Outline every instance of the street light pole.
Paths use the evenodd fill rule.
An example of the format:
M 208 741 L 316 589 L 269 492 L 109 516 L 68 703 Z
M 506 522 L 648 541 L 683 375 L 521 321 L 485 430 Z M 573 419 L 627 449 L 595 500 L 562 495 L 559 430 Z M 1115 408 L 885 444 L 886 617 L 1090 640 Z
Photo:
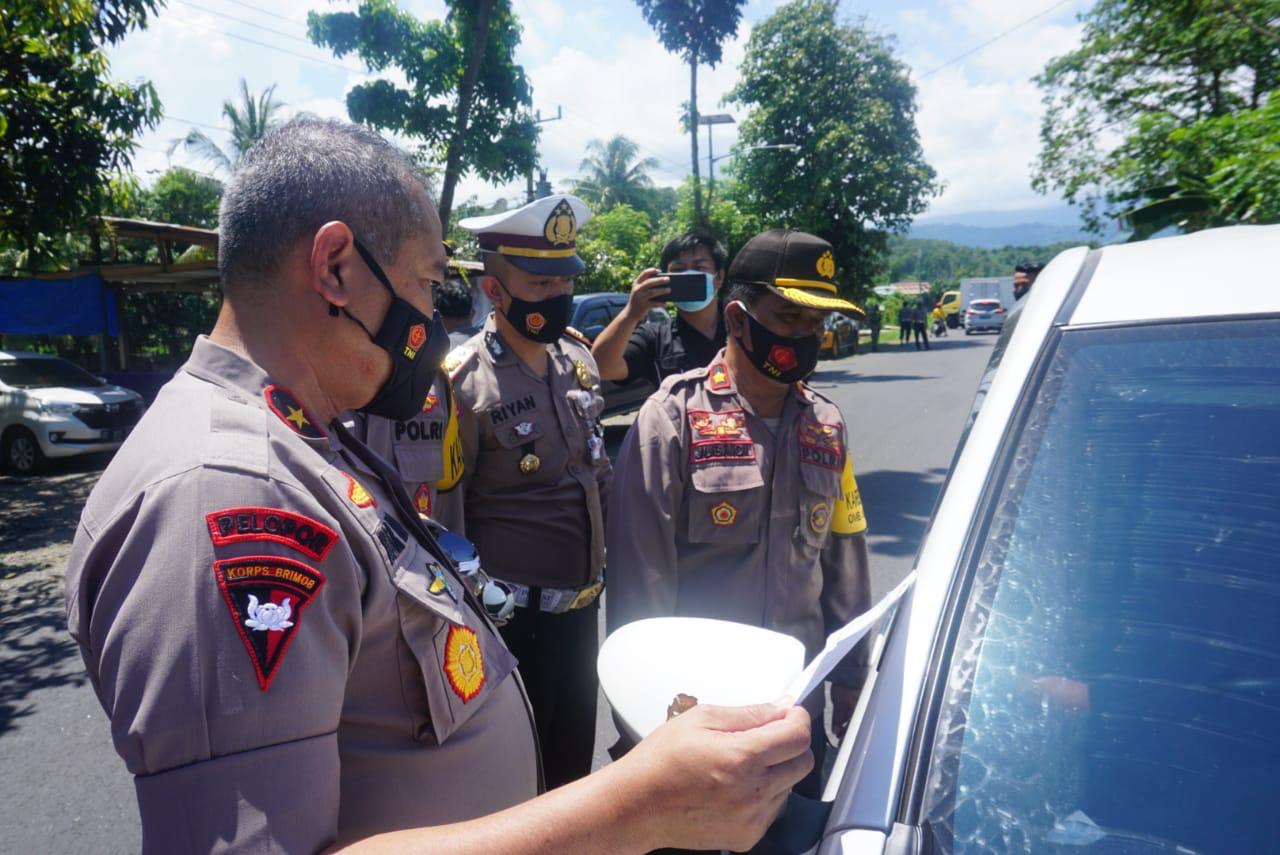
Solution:
M 709 182 L 707 208 L 709 212 L 714 189 L 714 161 L 712 143 L 712 126 L 718 124 L 725 124 L 734 123 L 735 119 L 730 114 L 716 114 L 712 115 L 700 115 L 697 122 L 708 127 L 708 151 L 709 163 L 708 172 Z

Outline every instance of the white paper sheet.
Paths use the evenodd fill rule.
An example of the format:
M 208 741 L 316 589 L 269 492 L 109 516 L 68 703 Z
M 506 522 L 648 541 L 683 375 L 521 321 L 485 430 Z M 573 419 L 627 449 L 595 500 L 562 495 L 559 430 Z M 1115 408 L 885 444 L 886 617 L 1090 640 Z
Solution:
M 821 685 L 828 674 L 882 618 L 889 608 L 899 601 L 914 582 L 917 573 L 913 570 L 894 589 L 871 608 L 828 636 L 824 649 L 815 657 L 795 679 L 785 694 L 797 704 L 804 700 L 813 690 Z

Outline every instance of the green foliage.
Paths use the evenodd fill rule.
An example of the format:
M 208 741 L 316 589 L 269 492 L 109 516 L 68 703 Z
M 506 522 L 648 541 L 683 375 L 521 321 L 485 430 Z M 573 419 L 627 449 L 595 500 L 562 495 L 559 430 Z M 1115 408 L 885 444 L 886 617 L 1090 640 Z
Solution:
M 1268 166 L 1255 170 L 1244 162 L 1229 166 L 1224 144 L 1267 160 L 1276 145 L 1274 118 L 1267 119 L 1268 98 L 1280 85 L 1280 0 L 1099 0 L 1083 17 L 1084 31 L 1080 48 L 1050 61 L 1036 81 L 1043 91 L 1046 106 L 1033 185 L 1040 192 L 1055 190 L 1083 208 L 1087 225 L 1100 234 L 1107 219 L 1150 199 L 1153 205 L 1133 222 L 1141 235 L 1168 224 L 1190 229 L 1240 220 L 1256 221 L 1266 206 L 1242 200 L 1268 197 Z M 1215 188 L 1210 176 L 1225 168 Z
M 0 240 L 9 250 L 8 263 L 28 269 L 41 269 L 67 248 L 67 234 L 103 209 L 106 173 L 121 172 L 130 167 L 134 135 L 156 125 L 161 117 L 159 98 L 149 81 L 131 85 L 110 80 L 105 46 L 118 43 L 131 29 L 143 27 L 161 4 L 159 0 L 62 0 L 53 4 L 44 0 L 10 0 L 0 14 Z
M 218 168 L 233 171 L 240 158 L 258 141 L 266 135 L 279 121 L 277 114 L 284 104 L 274 100 L 275 83 L 256 96 L 250 91 L 246 80 L 242 77 L 240 81 L 241 92 L 239 105 L 228 99 L 223 102 L 222 115 L 230 122 L 231 148 L 226 152 L 200 130 L 192 128 L 185 137 L 174 140 L 169 149 L 170 154 L 180 145 Z
M 648 215 L 625 204 L 620 204 L 605 212 L 594 216 L 579 231 L 577 242 L 578 255 L 583 259 L 587 269 L 577 279 L 577 291 L 584 293 L 607 291 L 627 292 L 636 275 L 643 269 L 652 265 L 655 259 L 652 243 L 652 229 Z
M 703 222 L 699 222 L 695 209 L 694 183 L 691 177 L 680 187 L 677 203 L 673 211 L 661 220 L 655 237 L 653 259 L 657 261 L 662 246 L 668 241 L 685 233 L 701 228 L 717 238 L 724 244 L 731 258 L 746 241 L 763 230 L 761 219 L 746 210 L 741 200 L 744 194 L 741 185 L 731 178 L 717 183 L 718 194 L 711 203 Z
M 173 167 L 162 174 L 150 191 L 145 193 L 140 206 L 146 218 L 161 222 L 213 229 L 217 228 L 219 207 L 223 191 L 223 184 L 216 179 L 181 167 Z
M 659 164 L 653 157 L 640 158 L 638 144 L 623 135 L 616 135 L 606 142 L 594 138 L 587 145 L 588 156 L 583 160 L 579 168 L 587 174 L 574 184 L 574 192 L 592 205 L 597 212 L 606 211 L 618 205 L 627 205 L 635 209 L 649 210 L 654 200 L 650 193 L 653 183 L 647 172 Z
M 761 150 L 742 153 L 733 170 L 744 193 L 744 210 L 756 213 L 764 227 L 783 226 L 818 234 L 834 245 L 841 288 L 856 301 L 872 280 L 886 246 L 885 230 L 902 230 L 938 190 L 934 170 L 924 161 L 915 124 L 915 91 L 904 65 L 894 57 L 886 40 L 862 27 L 839 22 L 836 3 L 829 0 L 793 0 L 752 30 L 739 81 L 726 100 L 750 106 L 750 114 L 740 127 L 739 146 L 791 144 L 799 151 Z
M 736 34 L 745 0 L 637 0 L 637 5 L 667 51 L 678 55 L 687 62 L 704 63 L 713 67 L 721 61 L 723 42 Z
M 1013 246 L 990 249 L 962 245 L 942 240 L 905 238 L 898 236 L 889 236 L 887 262 L 877 282 L 922 281 L 932 283 L 931 294 L 935 299 L 944 291 L 958 288 L 960 278 L 1002 276 L 1012 275 L 1014 266 L 1022 261 L 1048 262 L 1059 253 L 1080 243 L 1065 242 L 1044 246 Z
M 449 0 L 446 20 L 422 21 L 398 8 L 392 0 L 362 0 L 356 13 L 308 13 L 308 35 L 314 43 L 331 48 L 339 58 L 353 52 L 373 71 L 399 68 L 408 84 L 405 88 L 382 78 L 357 85 L 346 96 L 351 119 L 416 140 L 422 161 L 445 165 L 445 179 L 440 195 L 440 215 L 448 228 L 454 187 L 461 176 L 471 171 L 488 183 L 503 183 L 529 171 L 535 166 L 538 129 L 529 114 L 532 91 L 522 68 L 513 59 L 521 28 L 508 0 L 487 0 L 477 3 Z
M 1187 127 L 1180 127 L 1166 114 L 1140 119 L 1140 125 L 1149 131 L 1140 138 L 1150 142 L 1149 161 L 1175 164 L 1172 183 L 1119 197 L 1137 199 L 1141 204 L 1121 214 L 1133 230 L 1133 240 L 1143 239 L 1169 226 L 1185 232 L 1235 223 L 1280 223 L 1280 91 L 1275 91 L 1261 108 L 1201 120 Z M 1134 157 L 1119 164 L 1120 169 L 1144 170 Z

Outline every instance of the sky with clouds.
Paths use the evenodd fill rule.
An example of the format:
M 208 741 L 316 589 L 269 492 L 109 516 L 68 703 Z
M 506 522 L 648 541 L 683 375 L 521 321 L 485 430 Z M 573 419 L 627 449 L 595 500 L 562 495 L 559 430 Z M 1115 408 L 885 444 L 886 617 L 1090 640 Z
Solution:
M 925 155 L 946 186 L 927 215 L 955 215 L 970 211 L 1019 210 L 1058 204 L 1058 200 L 1037 195 L 1030 189 L 1030 166 L 1037 152 L 1041 97 L 1032 80 L 1048 60 L 1077 46 L 1081 30 L 1077 18 L 1094 0 L 844 0 L 840 15 L 891 37 L 918 88 L 918 123 Z M 152 80 L 168 117 L 157 130 L 142 136 L 134 166 L 147 179 L 172 164 L 208 171 L 211 167 L 179 149 L 169 156 L 170 143 L 196 125 L 221 145 L 228 140 L 220 104 L 237 93 L 241 76 L 255 92 L 273 83 L 287 110 L 345 118 L 345 94 L 370 77 L 353 56 L 341 60 L 305 40 L 306 12 L 354 9 L 352 0 L 277 0 L 270 4 L 233 0 L 170 0 L 146 30 L 132 33 L 110 52 L 113 77 Z M 543 124 L 539 151 L 553 188 L 562 189 L 577 175 L 587 142 L 621 133 L 636 141 L 644 154 L 659 160 L 651 175 L 660 184 L 676 184 L 689 170 L 689 145 L 678 124 L 680 105 L 688 96 L 688 71 L 678 58 L 664 51 L 632 0 L 513 0 L 525 31 L 517 55 L 533 86 L 534 106 L 544 117 L 562 109 L 563 119 Z M 721 97 L 734 85 L 751 27 L 781 5 L 781 0 L 748 0 L 737 37 L 727 44 L 719 66 L 699 69 L 699 107 L 702 112 L 726 112 L 743 119 L 744 108 L 720 106 Z M 469 178 L 463 180 L 456 198 L 475 197 L 486 206 L 502 198 L 522 202 L 524 181 L 497 187 Z M 444 0 L 401 0 L 400 6 L 423 18 L 443 16 Z M 716 155 L 728 153 L 737 134 L 734 124 L 714 127 Z M 705 128 L 699 146 L 706 175 Z

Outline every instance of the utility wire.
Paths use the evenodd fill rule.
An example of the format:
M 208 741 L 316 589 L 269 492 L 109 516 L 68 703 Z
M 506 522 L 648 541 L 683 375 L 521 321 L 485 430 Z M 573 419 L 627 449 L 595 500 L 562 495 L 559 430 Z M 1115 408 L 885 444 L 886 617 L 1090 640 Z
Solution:
M 231 3 L 235 5 L 263 15 L 269 16 L 288 23 L 301 24 L 305 22 L 275 13 L 249 3 L 242 2 L 242 0 L 223 0 L 223 2 Z
M 922 80 L 963 60 L 1027 25 L 1049 14 L 1059 8 L 1075 1 L 1076 0 L 1060 0 L 1058 2 L 965 52 L 920 75 L 917 79 Z
M 238 17 L 185 0 L 175 0 L 182 5 L 244 25 L 295 41 L 301 42 L 310 46 L 315 46 L 307 39 L 248 20 Z

